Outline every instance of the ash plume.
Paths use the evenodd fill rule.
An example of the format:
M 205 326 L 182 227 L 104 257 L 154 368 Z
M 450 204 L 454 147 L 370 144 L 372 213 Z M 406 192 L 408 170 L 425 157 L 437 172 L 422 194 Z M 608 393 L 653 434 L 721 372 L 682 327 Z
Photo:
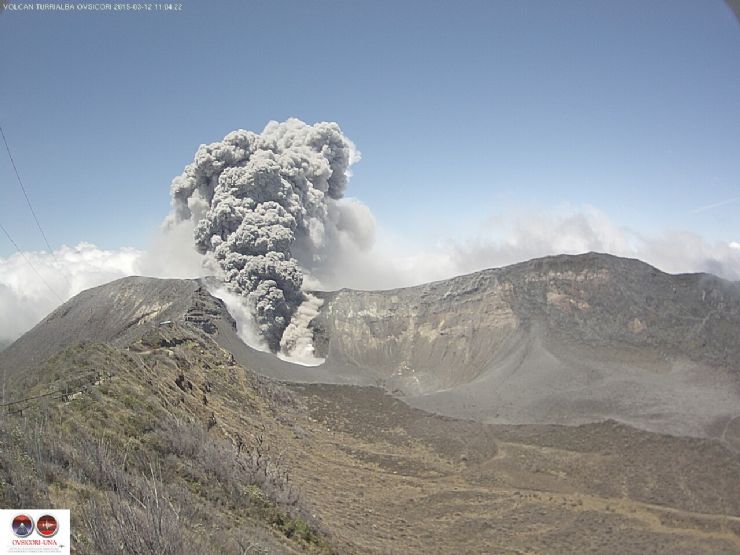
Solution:
M 297 119 L 290 119 L 284 122 L 270 122 L 261 134 L 243 130 L 231 132 L 220 142 L 200 146 L 193 161 L 171 184 L 172 213 L 167 223 L 173 227 L 187 221 L 194 225 L 195 248 L 217 266 L 229 287 L 246 299 L 259 331 L 272 351 L 278 352 L 283 333 L 306 296 L 302 291 L 304 273 L 330 253 L 336 240 L 347 233 L 360 244 L 366 239 L 360 236 L 364 227 L 353 221 L 355 209 L 337 202 L 343 197 L 349 174 L 349 166 L 360 157 L 352 142 L 344 136 L 336 123 L 307 124 Z

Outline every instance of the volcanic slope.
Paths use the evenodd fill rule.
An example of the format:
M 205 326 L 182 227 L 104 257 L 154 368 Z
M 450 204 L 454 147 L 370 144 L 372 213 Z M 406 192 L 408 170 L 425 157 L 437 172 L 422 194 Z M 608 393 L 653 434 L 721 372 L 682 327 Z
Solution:
M 397 290 L 320 293 L 325 302 L 312 324 L 316 352 L 327 360 L 319 367 L 298 366 L 246 346 L 236 334 L 234 321 L 223 304 L 198 280 L 164 280 L 128 278 L 84 292 L 57 310 L 0 354 L 0 365 L 10 376 L 46 359 L 65 346 L 81 340 L 126 344 L 162 321 L 188 322 L 205 330 L 240 362 L 270 377 L 286 381 L 377 385 L 404 399 L 409 404 L 432 412 L 490 423 L 522 424 L 539 423 L 581 424 L 612 419 L 655 432 L 724 439 L 731 448 L 740 449 L 740 285 L 705 274 L 669 275 L 637 260 L 594 254 L 549 257 L 424 285 Z
M 237 363 L 231 353 L 219 346 L 233 323 L 221 304 L 196 281 L 167 281 L 127 278 L 93 291 L 82 309 L 74 300 L 8 350 L 15 358 L 33 346 L 34 337 L 53 338 L 57 330 L 75 330 L 78 340 L 95 336 L 102 339 L 68 344 L 38 345 L 39 350 L 57 350 L 47 361 L 7 374 L 7 400 L 20 402 L 7 407 L 0 424 L 0 502 L 4 506 L 65 506 L 73 508 L 74 544 L 78 553 L 136 552 L 177 554 L 330 552 L 335 553 L 611 553 L 630 554 L 737 553 L 740 549 L 740 458 L 716 440 L 655 434 L 610 421 L 578 426 L 537 425 L 521 426 L 493 425 L 441 416 L 416 409 L 374 387 L 321 384 L 281 384 L 259 376 L 257 372 L 283 372 L 288 367 Z M 179 295 L 159 298 L 153 292 L 176 288 Z M 100 534 L 100 520 L 117 524 Z M 104 320 L 115 305 L 119 316 Z
M 594 253 L 576 256 L 554 256 L 410 288 L 385 291 L 342 291 L 325 294 L 321 313 L 314 321 L 318 354 L 326 357 L 326 368 L 352 368 L 415 406 L 434 412 L 486 422 L 579 424 L 612 418 L 648 430 L 682 435 L 720 437 L 729 429 L 733 438 L 737 436 L 740 402 L 740 285 L 705 274 L 669 275 L 639 261 Z

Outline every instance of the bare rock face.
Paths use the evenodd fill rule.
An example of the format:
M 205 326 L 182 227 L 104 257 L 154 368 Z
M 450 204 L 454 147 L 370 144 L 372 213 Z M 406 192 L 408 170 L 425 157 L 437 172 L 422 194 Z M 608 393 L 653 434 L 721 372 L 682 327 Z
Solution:
M 343 291 L 324 295 L 325 305 L 314 323 L 319 354 L 327 357 L 327 365 L 353 366 L 414 405 L 431 411 L 490 422 L 515 423 L 580 423 L 612 417 L 649 430 L 692 435 L 713 435 L 740 412 L 740 286 L 709 275 L 669 275 L 637 260 L 593 254 L 549 257 L 411 288 L 379 292 Z
M 162 325 L 185 325 L 212 336 L 220 347 L 232 353 L 238 362 L 268 376 L 286 381 L 379 385 L 417 407 L 442 414 L 494 423 L 543 423 L 576 424 L 613 419 L 647 430 L 682 435 L 717 437 L 736 445 L 740 408 L 740 285 L 705 274 L 669 275 L 639 261 L 592 253 L 586 255 L 549 257 L 415 287 L 386 291 L 350 291 L 317 294 L 325 301 L 313 323 L 315 352 L 327 360 L 319 367 L 303 367 L 247 347 L 237 336 L 235 323 L 220 300 L 212 297 L 199 280 L 167 280 L 128 278 L 81 293 L 0 354 L 0 367 L 9 377 L 32 368 L 66 346 L 86 340 L 125 345 Z
M 476 378 L 509 342 L 531 333 L 594 348 L 652 349 L 665 352 L 665 358 L 682 356 L 697 362 L 731 366 L 740 360 L 740 342 L 735 340 L 740 329 L 740 286 L 706 275 L 668 275 L 638 261 L 597 254 L 546 258 L 406 289 L 369 292 L 344 290 L 324 295 L 326 302 L 314 325 L 318 333 L 317 346 L 320 355 L 379 372 L 385 378 L 407 383 L 410 390 L 416 385 L 424 392 L 453 387 Z
M 470 381 L 480 374 L 496 353 L 520 326 L 520 320 L 511 307 L 511 285 L 484 274 L 477 274 L 463 279 L 456 279 L 412 288 L 378 292 L 342 291 L 330 296 L 315 325 L 325 340 L 317 342 L 318 354 L 337 364 L 346 364 L 368 369 L 380 376 L 388 389 L 417 393 L 450 388 Z

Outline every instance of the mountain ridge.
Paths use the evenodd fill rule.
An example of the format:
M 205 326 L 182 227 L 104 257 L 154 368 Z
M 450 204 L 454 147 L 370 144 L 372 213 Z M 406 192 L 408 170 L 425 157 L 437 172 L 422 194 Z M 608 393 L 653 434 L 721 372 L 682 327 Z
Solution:
M 547 553 L 736 553 L 740 545 L 740 422 L 735 344 L 726 340 L 737 332 L 735 289 L 718 280 L 655 274 L 635 262 L 593 258 L 537 262 L 513 272 L 503 269 L 389 293 L 344 291 L 328 294 L 311 328 L 328 357 L 320 367 L 299 366 L 247 346 L 237 335 L 235 319 L 204 281 L 130 277 L 87 291 L 66 303 L 0 356 L 8 402 L 0 426 L 0 501 L 6 506 L 72 506 L 73 541 L 79 553 L 390 553 L 528 552 Z M 715 363 L 699 349 L 696 362 L 675 351 L 687 328 L 710 348 L 722 346 Z M 629 327 L 635 317 L 659 308 L 657 319 Z M 656 295 L 653 304 L 630 300 L 635 290 Z M 101 521 L 120 524 L 111 531 L 98 528 Z
M 327 359 L 318 367 L 298 366 L 246 346 L 237 335 L 235 321 L 222 301 L 210 294 L 203 280 L 161 280 L 131 276 L 84 292 L 64 304 L 0 355 L 0 366 L 10 376 L 26 371 L 66 345 L 85 339 L 124 345 L 165 321 L 185 322 L 210 335 L 241 363 L 251 365 L 266 376 L 286 381 L 378 385 L 423 410 L 485 422 L 510 424 L 549 423 L 577 424 L 612 419 L 657 432 L 714 437 L 740 414 L 740 344 L 735 339 L 740 331 L 740 285 L 708 274 L 667 274 L 639 260 L 598 253 L 556 255 L 415 286 L 381 291 L 342 290 L 316 293 L 325 302 L 311 324 L 317 354 Z

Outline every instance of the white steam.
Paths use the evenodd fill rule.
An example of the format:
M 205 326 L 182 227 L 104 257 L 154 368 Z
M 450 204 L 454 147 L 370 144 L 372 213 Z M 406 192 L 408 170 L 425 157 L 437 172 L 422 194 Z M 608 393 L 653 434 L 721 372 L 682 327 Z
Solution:
M 204 263 L 204 257 L 193 248 L 192 239 L 194 231 L 194 225 L 192 221 L 184 221 L 176 223 L 169 222 L 156 234 L 147 250 L 143 252 L 138 264 L 139 270 L 144 275 L 162 278 L 192 278 L 203 277 L 209 274 L 209 268 Z
M 225 285 L 218 285 L 217 287 L 209 286 L 209 293 L 223 301 L 229 313 L 235 320 L 237 327 L 237 335 L 249 346 L 259 351 L 269 351 L 269 347 L 264 339 L 258 332 L 251 312 L 248 308 L 242 296 L 232 291 Z
M 321 299 L 308 291 L 348 288 L 383 289 L 413 285 L 547 255 L 596 251 L 637 258 L 668 272 L 709 272 L 731 280 L 740 280 L 740 241 L 710 242 L 693 233 L 678 230 L 650 237 L 617 225 L 604 213 L 593 207 L 505 216 L 488 221 L 478 237 L 437 245 L 409 244 L 397 237 L 382 235 L 376 243 L 376 223 L 369 209 L 357 200 L 343 197 L 352 165 L 360 156 L 335 123 L 306 124 L 294 118 L 282 123 L 270 122 L 261 134 L 236 130 L 220 142 L 200 146 L 193 161 L 171 184 L 172 211 L 149 249 L 102 250 L 87 242 L 49 252 L 29 252 L 0 258 L 0 347 L 23 334 L 63 301 L 85 289 L 129 275 L 188 278 L 217 274 L 226 284 L 212 292 L 224 301 L 237 322 L 239 335 L 250 347 L 280 353 L 281 358 L 309 365 L 322 363 L 313 350 L 313 335 L 310 324 L 321 308 Z M 27 263 L 29 259 L 44 280 Z
M 333 290 L 345 287 L 355 289 L 389 289 L 414 285 L 448 278 L 488 268 L 500 267 L 535 258 L 557 254 L 578 254 L 593 251 L 640 259 L 668 273 L 707 272 L 732 281 L 740 280 L 740 243 L 736 241 L 710 242 L 695 233 L 684 231 L 666 231 L 659 235 L 646 235 L 618 225 L 604 212 L 588 205 L 577 208 L 560 208 L 539 212 L 530 212 L 494 218 L 484 223 L 478 236 L 460 240 L 451 239 L 436 245 L 408 242 L 404 238 L 381 233 L 377 242 L 371 250 L 345 249 L 314 275 L 320 278 L 317 286 L 311 285 L 311 289 Z
M 339 239 L 332 244 L 334 255 L 315 265 L 303 284 L 309 290 L 346 288 L 373 289 L 400 287 L 445 278 L 486 268 L 502 266 L 545 255 L 596 251 L 637 258 L 668 272 L 709 272 L 731 280 L 740 280 L 740 241 L 710 243 L 694 233 L 667 232 L 659 236 L 645 236 L 618 226 L 604 213 L 594 208 L 586 207 L 559 215 L 533 214 L 488 224 L 488 232 L 475 239 L 434 246 L 405 245 L 396 238 L 383 237 L 373 249 L 364 252 L 342 231 L 336 232 Z M 52 255 L 46 252 L 25 252 L 26 257 L 64 301 L 83 290 L 129 275 L 146 275 L 156 277 L 199 277 L 209 272 L 200 265 L 203 257 L 194 252 L 191 240 L 192 224 L 182 223 L 157 238 L 147 253 L 134 249 L 104 250 L 87 243 L 72 247 L 63 246 Z M 18 337 L 37 323 L 59 304 L 59 298 L 50 292 L 21 256 L 16 254 L 0 259 L 0 347 Z M 309 363 L 315 363 L 308 324 L 318 306 L 309 295 L 283 336 L 284 348 L 292 345 L 293 353 L 285 353 Z M 255 329 L 251 311 L 245 306 L 244 297 L 223 288 L 215 294 L 224 300 L 238 324 L 239 334 L 246 343 L 258 349 L 267 350 L 267 345 Z M 372 229 L 372 219 L 364 206 L 357 204 L 356 212 L 367 217 L 368 227 Z M 354 217 L 350 221 L 362 223 L 362 218 Z
M 306 299 L 297 309 L 290 323 L 284 331 L 280 344 L 281 350 L 278 354 L 278 358 L 307 366 L 316 366 L 323 363 L 324 359 L 316 356 L 313 343 L 313 332 L 310 328 L 310 323 L 318 314 L 324 300 L 310 294 L 306 294 Z
M 273 352 L 278 352 L 283 334 L 297 309 L 307 299 L 303 291 L 304 272 L 321 265 L 324 259 L 348 236 L 361 247 L 368 237 L 367 214 L 360 214 L 355 204 L 341 202 L 349 175 L 349 167 L 358 157 L 357 151 L 335 123 L 308 125 L 295 118 L 281 123 L 270 122 L 261 134 L 240 130 L 228 134 L 223 141 L 200 146 L 194 159 L 172 183 L 171 192 L 173 211 L 168 222 L 173 226 L 194 222 L 194 246 L 220 269 L 221 276 L 232 290 L 244 296 L 261 335 Z

